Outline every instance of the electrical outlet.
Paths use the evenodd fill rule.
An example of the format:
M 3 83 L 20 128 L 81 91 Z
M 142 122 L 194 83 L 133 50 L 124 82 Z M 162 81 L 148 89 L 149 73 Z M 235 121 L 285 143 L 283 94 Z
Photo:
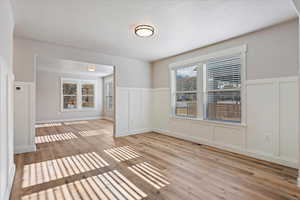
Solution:
M 271 142 L 271 136 L 273 136 L 269 133 L 265 133 L 267 134 L 264 134 L 264 141 L 268 143 Z

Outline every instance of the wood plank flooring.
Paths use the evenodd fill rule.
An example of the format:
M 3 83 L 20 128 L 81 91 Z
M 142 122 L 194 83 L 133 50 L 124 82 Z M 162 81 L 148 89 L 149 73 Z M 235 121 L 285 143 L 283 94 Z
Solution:
M 300 189 L 296 186 L 297 170 L 231 153 L 217 149 L 154 133 L 148 133 L 113 139 L 113 123 L 103 120 L 92 120 L 63 123 L 54 123 L 37 125 L 37 152 L 21 154 L 15 156 L 17 170 L 12 192 L 11 199 L 32 200 L 73 200 L 82 199 L 92 200 L 96 199 L 115 200 L 157 199 L 184 200 L 293 200 L 300 199 Z

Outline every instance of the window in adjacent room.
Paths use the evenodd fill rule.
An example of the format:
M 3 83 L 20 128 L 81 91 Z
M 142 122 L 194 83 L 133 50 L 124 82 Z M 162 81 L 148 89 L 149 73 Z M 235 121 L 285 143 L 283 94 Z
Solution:
M 113 110 L 113 92 L 114 94 L 113 88 L 114 88 L 113 84 L 113 80 L 112 78 L 110 79 L 105 80 L 105 107 L 106 111 L 110 111 L 109 112 Z
M 77 107 L 77 83 L 69 82 L 64 82 L 63 85 L 63 109 L 76 109 Z
M 96 107 L 94 105 L 95 101 L 94 98 L 95 100 L 94 84 L 87 83 L 89 84 L 82 84 L 82 108 L 92 108 Z
M 243 82 L 245 79 L 245 60 L 246 46 L 244 46 L 235 48 L 192 59 L 193 60 L 173 64 L 170 66 L 171 72 L 171 103 L 172 115 L 175 116 L 187 118 L 193 118 L 201 120 L 241 123 L 243 123 L 244 108 L 243 110 L 245 92 L 243 89 Z
M 81 80 L 73 79 L 63 78 L 61 79 L 62 89 L 62 111 L 80 110 L 89 109 L 93 109 L 95 108 L 96 96 L 95 90 L 96 86 L 96 81 L 92 80 Z

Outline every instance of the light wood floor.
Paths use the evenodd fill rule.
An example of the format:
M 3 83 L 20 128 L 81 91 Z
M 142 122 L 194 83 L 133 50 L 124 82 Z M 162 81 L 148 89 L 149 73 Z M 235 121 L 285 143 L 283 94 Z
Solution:
M 17 169 L 11 199 L 34 200 L 44 200 L 102 199 L 115 200 L 128 199 L 159 199 L 182 200 L 287 200 L 300 199 L 300 189 L 296 187 L 297 170 L 270 163 L 264 162 L 201 145 L 154 133 L 143 134 L 114 139 L 112 135 L 113 126 L 110 122 L 102 120 L 95 120 L 91 121 L 81 121 L 73 123 L 59 123 L 40 125 L 37 129 L 37 152 L 15 155 Z

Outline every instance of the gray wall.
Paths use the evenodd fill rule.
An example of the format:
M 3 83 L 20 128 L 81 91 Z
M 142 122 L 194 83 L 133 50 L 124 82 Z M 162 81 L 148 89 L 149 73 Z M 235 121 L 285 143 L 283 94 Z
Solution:
M 67 120 L 89 118 L 96 118 L 101 116 L 103 112 L 103 108 L 102 103 L 103 101 L 102 92 L 103 84 L 102 86 L 103 79 L 101 78 L 71 74 L 53 72 L 38 70 L 37 73 L 36 96 L 36 121 L 40 121 Z M 70 78 L 88 80 L 97 80 L 98 88 L 97 87 L 98 98 L 96 103 L 97 107 L 97 111 L 75 111 L 61 112 L 61 77 L 66 78 Z
M 30 82 L 34 82 L 35 78 L 34 61 L 34 55 L 42 56 L 59 59 L 63 59 L 93 63 L 103 64 L 108 65 L 112 65 L 116 66 L 116 72 L 117 78 L 116 82 L 118 87 L 128 87 L 151 88 L 151 68 L 149 63 L 133 59 L 126 58 L 122 57 L 103 54 L 81 49 L 62 46 L 41 42 L 30 40 L 23 39 L 19 38 L 15 38 L 14 47 L 14 68 L 16 79 L 17 81 Z
M 232 47 L 239 46 L 244 44 L 248 44 L 247 63 L 247 79 L 249 80 L 278 77 L 291 76 L 296 76 L 298 72 L 298 19 L 287 22 L 246 35 L 209 46 L 204 48 L 202 48 L 176 56 L 157 61 L 152 63 L 152 88 L 162 88 L 169 87 L 169 71 L 168 67 L 170 63 L 183 60 Z

